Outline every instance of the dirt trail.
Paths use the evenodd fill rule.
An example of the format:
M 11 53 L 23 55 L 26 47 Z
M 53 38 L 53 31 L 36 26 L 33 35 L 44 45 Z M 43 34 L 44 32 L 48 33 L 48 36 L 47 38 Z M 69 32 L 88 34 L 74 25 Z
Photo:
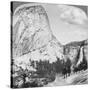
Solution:
M 65 79 L 61 76 L 57 75 L 55 81 L 47 84 L 46 86 L 45 84 L 45 87 L 52 86 L 59 86 L 70 85 L 74 85 L 87 84 L 88 82 L 88 77 L 87 72 L 88 74 L 87 70 L 85 71 L 83 71 L 76 74 L 73 74 Z

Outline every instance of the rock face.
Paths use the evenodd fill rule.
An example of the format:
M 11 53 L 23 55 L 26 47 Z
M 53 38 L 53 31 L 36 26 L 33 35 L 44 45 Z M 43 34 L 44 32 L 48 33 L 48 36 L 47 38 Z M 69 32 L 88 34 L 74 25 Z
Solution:
M 13 34 L 14 48 L 15 56 L 19 56 L 29 52 L 29 51 L 33 51 L 33 50 L 41 47 L 47 44 L 51 39 L 51 35 L 50 31 L 51 33 L 48 23 L 48 19 L 44 9 L 40 6 L 30 6 L 32 7 L 27 8 L 29 7 L 23 8 L 23 9 L 19 15 L 19 17 L 15 25 L 14 25 L 15 27 L 13 31 L 14 36 Z M 16 11 L 15 16 L 17 13 Z
M 82 62 L 83 62 L 84 56 L 85 58 L 85 60 L 88 61 L 88 41 L 86 40 L 82 40 L 84 41 L 76 42 L 72 42 L 64 46 L 64 55 L 66 60 L 69 58 L 70 59 L 72 63 L 72 68 L 73 66 L 76 67 Z
M 25 6 L 16 10 L 13 16 L 13 48 L 12 46 L 13 50 L 13 58 L 14 60 L 19 66 L 22 61 L 24 64 L 28 64 L 29 63 L 29 59 L 34 60 L 50 60 L 50 62 L 51 62 L 55 61 L 57 56 L 61 58 L 63 57 L 62 51 L 63 53 L 63 48 L 62 46 L 55 37 L 52 33 L 51 29 L 50 28 L 49 22 L 47 14 L 45 10 L 42 6 L 38 5 L 34 6 Z

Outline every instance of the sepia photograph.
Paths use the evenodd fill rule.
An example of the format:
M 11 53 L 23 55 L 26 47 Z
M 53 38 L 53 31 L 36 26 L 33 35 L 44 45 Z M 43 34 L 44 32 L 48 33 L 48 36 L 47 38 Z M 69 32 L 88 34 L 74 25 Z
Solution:
M 84 85 L 88 84 L 88 6 L 83 5 L 59 4 L 32 2 L 30 2 L 12 1 L 10 4 L 11 29 L 11 65 L 10 78 L 11 88 L 25 88 L 46 87 L 66 86 L 70 85 Z

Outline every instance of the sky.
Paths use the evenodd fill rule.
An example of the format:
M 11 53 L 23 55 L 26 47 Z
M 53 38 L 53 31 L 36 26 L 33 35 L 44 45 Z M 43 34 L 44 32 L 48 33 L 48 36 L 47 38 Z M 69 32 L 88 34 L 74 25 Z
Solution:
M 51 29 L 53 32 L 53 33 L 56 37 L 61 43 L 61 44 L 65 44 L 70 42 L 73 41 L 80 41 L 88 38 L 88 28 L 87 23 L 79 25 L 80 24 L 70 24 L 66 22 L 68 21 L 65 21 L 61 20 L 60 14 L 60 10 L 62 10 L 56 5 L 49 5 L 51 6 L 47 5 L 46 6 L 45 5 L 46 9 L 49 19 Z
M 72 41 L 79 41 L 84 40 L 88 38 L 88 12 L 87 8 L 88 10 L 87 6 L 72 5 L 71 4 L 69 8 L 67 5 L 51 4 L 43 4 L 39 3 L 41 4 L 38 3 L 38 4 L 43 6 L 45 9 L 47 13 L 51 29 L 53 33 L 60 42 L 62 44 L 66 44 Z M 25 4 L 24 2 L 18 2 L 20 3 L 15 2 L 14 4 L 13 2 L 13 13 L 15 9 L 19 6 Z M 72 12 L 71 11 L 75 12 L 74 13 L 74 17 L 73 19 L 71 18 L 72 16 L 71 17 Z M 65 10 L 63 9 L 64 7 L 65 9 Z M 32 4 L 31 2 L 30 4 Z M 71 9 L 72 7 L 72 11 Z

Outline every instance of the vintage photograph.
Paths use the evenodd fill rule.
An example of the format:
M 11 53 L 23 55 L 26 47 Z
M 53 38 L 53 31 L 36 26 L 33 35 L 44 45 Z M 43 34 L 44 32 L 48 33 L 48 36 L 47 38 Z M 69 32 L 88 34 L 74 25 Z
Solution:
M 88 6 L 80 5 L 59 4 L 42 3 L 28 2 L 20 2 L 15 1 L 11 2 L 11 30 L 11 77 L 11 88 L 23 88 L 44 87 L 54 87 L 59 86 L 78 85 L 84 85 L 88 84 Z

